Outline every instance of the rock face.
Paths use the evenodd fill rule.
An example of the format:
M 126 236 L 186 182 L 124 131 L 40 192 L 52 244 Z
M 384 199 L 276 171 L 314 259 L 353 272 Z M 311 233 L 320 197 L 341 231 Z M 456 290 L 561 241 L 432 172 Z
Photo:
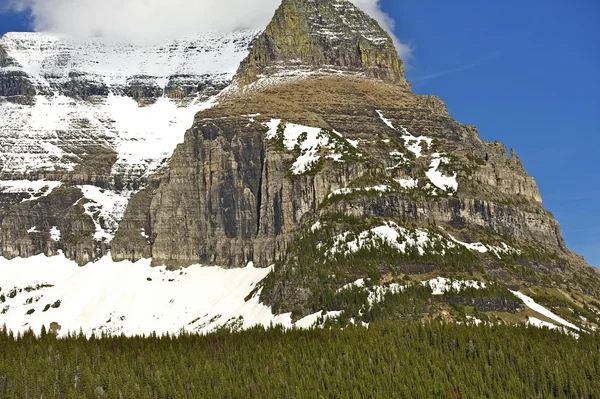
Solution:
M 7 54 L 4 48 L 0 44 L 0 97 L 4 97 L 11 101 L 18 102 L 35 95 L 35 90 L 26 73 L 19 70 L 17 62 Z
M 361 277 L 383 282 L 400 275 L 435 272 L 474 273 L 515 286 L 527 282 L 561 285 L 596 295 L 599 275 L 567 249 L 557 222 L 543 207 L 539 190 L 512 149 L 509 156 L 503 144 L 483 142 L 475 128 L 453 121 L 440 98 L 412 94 L 391 38 L 370 17 L 345 0 L 284 0 L 271 22 L 248 49 L 251 33 L 218 42 L 233 46 L 246 56 L 230 84 L 209 107 L 200 102 L 229 84 L 218 72 L 190 74 L 183 71 L 160 76 L 138 65 L 127 74 L 99 75 L 93 69 L 71 68 L 68 73 L 44 75 L 44 81 L 28 78 L 37 93 L 30 106 L 8 99 L 0 105 L 11 116 L 2 124 L 4 143 L 3 170 L 14 179 L 32 175 L 21 167 L 35 161 L 36 177 L 54 180 L 57 188 L 45 197 L 27 186 L 4 183 L 1 247 L 4 257 L 27 256 L 43 252 L 50 255 L 60 249 L 82 264 L 104 255 L 110 246 L 113 261 L 151 259 L 153 264 L 177 268 L 198 264 L 237 268 L 251 262 L 260 267 L 276 265 L 260 290 L 261 300 L 278 312 L 292 312 L 298 317 L 331 307 L 340 288 Z M 164 130 L 170 134 L 181 128 L 184 116 L 200 111 L 171 155 L 176 138 L 146 133 L 156 131 L 155 114 L 181 119 Z M 28 64 L 16 49 L 19 41 L 9 36 L 1 44 L 4 70 Z M 35 134 L 42 123 L 36 106 L 60 110 L 60 128 Z M 77 65 L 76 58 L 58 52 L 41 65 Z M 515 303 L 476 301 L 483 308 L 517 310 Z M 194 51 L 207 43 L 200 41 L 159 48 Z M 24 97 L 29 89 L 13 90 L 5 82 L 3 92 Z M 64 233 L 56 242 L 47 239 L 54 225 Z M 140 117 L 125 127 L 126 119 L 110 119 L 121 113 Z M 32 113 L 26 122 L 14 123 L 23 112 Z M 86 103 L 94 112 L 77 114 Z M 59 94 L 50 97 L 38 94 L 57 90 Z M 29 142 L 27 152 L 13 149 Z M 162 53 L 151 61 L 162 66 Z
M 284 2 L 277 10 L 273 19 L 264 32 L 255 42 L 250 54 L 240 67 L 239 77 L 251 80 L 259 75 L 289 74 L 295 72 L 311 73 L 320 70 L 334 70 L 357 73 L 391 82 L 401 82 L 405 83 L 403 65 L 389 35 L 371 18 L 347 1 L 318 0 L 314 1 L 297 0 Z
M 148 46 L 138 46 L 101 39 L 93 39 L 83 42 L 64 37 L 33 33 L 7 33 L 0 41 L 0 164 L 3 178 L 13 180 L 15 176 L 57 179 L 71 178 L 81 183 L 98 183 L 87 179 L 81 180 L 82 175 L 103 175 L 105 185 L 124 175 L 131 175 L 131 180 L 153 173 L 181 139 L 185 130 L 191 123 L 195 113 L 207 106 L 206 101 L 228 85 L 239 63 L 248 53 L 249 42 L 256 36 L 256 32 L 236 32 L 225 35 L 212 34 Z M 102 168 L 89 167 L 100 156 L 109 157 L 114 154 L 118 156 Z

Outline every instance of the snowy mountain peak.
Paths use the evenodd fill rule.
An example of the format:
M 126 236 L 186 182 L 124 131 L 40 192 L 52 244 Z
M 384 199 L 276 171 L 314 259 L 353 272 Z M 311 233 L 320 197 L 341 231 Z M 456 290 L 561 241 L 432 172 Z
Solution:
M 126 183 L 131 183 L 131 179 L 149 175 L 168 157 L 191 123 L 196 112 L 212 104 L 209 100 L 227 86 L 240 62 L 248 53 L 250 43 L 259 32 L 240 31 L 224 34 L 210 33 L 188 38 L 170 40 L 160 44 L 140 46 L 99 38 L 80 41 L 65 36 L 37 33 L 8 33 L 0 39 L 0 169 L 4 179 L 25 178 L 61 179 L 62 174 L 76 172 L 103 176 L 108 183 L 121 175 Z M 88 166 L 100 157 L 104 157 L 102 168 Z
M 174 76 L 193 76 L 212 75 L 224 80 L 230 80 L 239 63 L 247 53 L 250 42 L 258 32 L 244 31 L 228 33 L 209 33 L 191 37 L 169 40 L 162 43 L 150 45 L 136 45 L 103 38 L 94 38 L 83 40 L 77 40 L 67 36 L 39 33 L 6 33 L 0 41 L 0 45 L 13 60 L 39 85 L 56 89 L 74 78 L 84 75 L 96 83 L 118 91 L 134 77 L 152 77 L 157 86 L 164 89 Z

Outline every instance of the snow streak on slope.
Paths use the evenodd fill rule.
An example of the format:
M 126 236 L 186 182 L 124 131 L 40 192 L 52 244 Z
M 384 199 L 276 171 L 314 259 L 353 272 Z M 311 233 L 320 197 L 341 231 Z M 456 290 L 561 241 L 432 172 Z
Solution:
M 447 233 L 451 240 L 456 243 L 472 251 L 483 253 L 492 252 L 497 258 L 502 259 L 502 255 L 518 254 L 522 254 L 522 251 L 509 246 L 503 242 L 499 246 L 485 245 L 479 242 L 473 243 L 469 243 L 463 242 L 457 239 L 453 236 L 451 234 Z
M 522 293 L 517 291 L 511 291 L 514 295 L 521 299 L 526 306 L 533 310 L 550 319 L 567 327 L 580 331 L 580 328 L 569 322 L 542 306 L 536 303 L 533 299 Z
M 433 279 L 423 281 L 418 284 L 431 289 L 433 295 L 440 296 L 450 292 L 459 292 L 467 288 L 478 289 L 486 289 L 487 283 L 475 280 L 453 280 L 443 277 L 437 277 Z M 379 303 L 383 301 L 386 295 L 391 294 L 397 294 L 405 291 L 410 285 L 394 283 L 386 285 L 369 286 L 368 288 L 364 279 L 360 279 L 344 286 L 339 291 L 349 290 L 355 287 L 364 289 L 368 294 L 368 302 L 370 307 L 375 303 Z
M 223 326 L 239 329 L 243 329 L 258 325 L 280 324 L 286 327 L 293 327 L 290 314 L 274 316 L 270 308 L 259 303 L 257 294 L 248 301 L 244 300 L 270 272 L 272 268 L 256 268 L 251 265 L 240 269 L 229 269 L 195 266 L 179 271 L 167 271 L 164 267 L 152 268 L 148 261 L 114 263 L 107 257 L 81 268 L 61 255 L 49 258 L 41 255 L 26 259 L 17 258 L 11 261 L 0 259 L 0 326 L 6 324 L 10 330 L 21 331 L 31 328 L 39 332 L 41 326 L 56 322 L 62 326 L 61 336 L 70 331 L 77 332 L 80 328 L 87 334 L 103 332 L 128 335 L 158 333 L 177 333 L 184 329 L 191 332 L 205 333 Z M 316 317 L 312 315 L 298 321 L 297 327 L 308 327 Z
M 376 110 L 377 113 L 381 120 L 389 127 L 395 130 L 395 128 L 390 120 L 384 117 L 384 116 L 380 110 Z
M 529 317 L 527 323 L 527 325 L 529 325 L 540 328 L 547 328 L 555 330 L 558 329 L 562 329 L 554 324 L 538 319 L 534 317 Z

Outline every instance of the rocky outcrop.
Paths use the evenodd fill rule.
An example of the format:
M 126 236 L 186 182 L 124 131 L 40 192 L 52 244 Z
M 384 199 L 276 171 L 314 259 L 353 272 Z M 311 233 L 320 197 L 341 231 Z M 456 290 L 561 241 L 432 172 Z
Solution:
M 361 74 L 391 82 L 400 82 L 405 84 L 403 64 L 395 50 L 391 37 L 374 20 L 348 1 L 318 0 L 314 1 L 296 0 L 284 0 L 264 32 L 254 43 L 249 56 L 241 65 L 237 76 L 250 82 L 260 75 L 282 73 L 286 74 L 305 73 L 321 69 Z
M 107 85 L 84 72 L 76 71 L 70 71 L 66 80 L 60 84 L 60 89 L 66 96 L 86 101 L 91 99 L 94 97 L 107 97 L 110 91 Z
M 0 217 L 1 229 L 0 234 L 0 255 L 8 259 L 19 257 L 27 257 L 43 254 L 50 256 L 56 255 L 59 251 L 63 251 L 67 258 L 74 260 L 83 265 L 105 255 L 108 250 L 107 246 L 94 239 L 95 227 L 93 220 L 85 211 L 84 207 L 85 201 L 79 188 L 62 187 L 55 189 L 49 194 L 38 199 L 18 203 L 5 210 Z
M 542 208 L 536 183 L 523 169 L 515 154 L 507 159 L 505 146 L 482 142 L 474 128 L 461 125 L 450 118 L 443 103 L 435 97 L 414 95 L 403 86 L 372 78 L 322 76 L 299 81 L 291 81 L 248 93 L 243 91 L 214 108 L 200 113 L 171 159 L 168 172 L 162 180 L 146 214 L 154 237 L 151 251 L 154 263 L 181 266 L 196 263 L 220 264 L 235 267 L 251 261 L 263 266 L 277 262 L 296 233 L 323 215 L 335 213 L 360 219 L 378 218 L 422 225 L 435 224 L 465 230 L 477 229 L 513 239 L 536 243 L 557 252 L 567 250 L 558 225 L 552 216 Z M 274 118 L 341 134 L 346 142 L 357 143 L 359 156 L 337 161 L 327 157 L 321 148 L 322 163 L 308 173 L 294 175 L 289 169 L 300 153 L 283 150 L 266 137 L 266 124 Z M 457 174 L 458 189 L 455 194 L 439 193 L 433 195 L 422 187 L 414 190 L 404 190 L 394 186 L 395 181 L 409 177 L 426 181 L 432 158 L 437 153 L 445 153 L 452 159 L 446 175 Z M 405 158 L 411 154 L 406 148 L 407 133 L 414 137 L 426 137 L 432 141 L 431 148 L 422 147 L 422 156 L 397 167 L 399 150 Z M 376 195 L 330 198 L 335 190 L 353 186 L 389 185 L 390 191 Z M 128 242 L 123 236 L 112 245 L 120 254 L 118 259 L 133 259 L 148 249 L 132 248 L 129 254 L 118 242 Z
M 598 278 L 575 259 L 566 246 L 557 221 L 544 209 L 536 182 L 528 175 L 513 149 L 509 155 L 503 144 L 483 142 L 475 128 L 454 121 L 439 97 L 414 95 L 404 80 L 401 64 L 388 50 L 391 39 L 371 41 L 373 54 L 361 59 L 362 34 L 372 38 L 381 28 L 346 1 L 284 1 L 240 68 L 233 84 L 216 106 L 198 113 L 183 142 L 176 148 L 164 172 L 146 189 L 133 196 L 111 247 L 114 261 L 152 257 L 153 264 L 177 268 L 199 263 L 237 268 L 251 262 L 262 267 L 275 264 L 275 270 L 262 285 L 261 299 L 276 312 L 292 312 L 296 318 L 321 310 L 340 287 L 367 275 L 376 280 L 388 275 L 429 273 L 439 271 L 482 273 L 514 285 L 525 280 L 514 275 L 514 269 L 531 276 L 529 281 L 569 281 L 583 291 L 591 286 L 573 283 L 583 273 L 593 281 Z M 336 260 L 326 259 L 333 237 L 356 237 L 360 232 L 392 222 L 415 233 L 416 229 L 445 237 L 451 243 L 442 251 L 390 255 L 389 248 Z M 519 301 L 492 298 L 487 300 L 457 300 L 456 305 L 475 307 L 483 311 L 521 311 Z M 467 244 L 480 242 L 507 252 L 475 251 Z
M 3 97 L 12 102 L 21 103 L 31 103 L 31 97 L 35 95 L 36 91 L 29 77 L 24 71 L 20 70 L 19 65 L 6 51 L 0 42 L 0 98 Z
M 228 34 L 209 34 L 147 46 L 136 46 L 99 38 L 82 40 L 42 33 L 8 33 L 0 39 L 0 215 L 6 222 L 1 254 L 10 258 L 16 256 L 27 257 L 42 253 L 53 256 L 59 249 L 82 265 L 107 253 L 114 230 L 124 211 L 122 205 L 133 193 L 150 186 L 153 175 L 165 165 L 176 144 L 181 141 L 196 112 L 211 105 L 209 100 L 229 84 L 241 60 L 247 55 L 249 45 L 257 32 L 233 32 Z M 86 187 L 93 202 L 72 202 L 68 212 L 61 201 L 46 202 L 55 197 L 44 197 L 46 183 L 54 187 Z M 47 239 L 48 224 L 61 230 L 79 232 L 73 236 L 62 234 L 53 241 Z M 47 214 L 47 220 L 38 215 L 24 217 L 32 204 Z M 82 218 L 75 223 L 63 221 L 68 213 Z M 39 224 L 39 233 L 31 234 L 26 231 Z M 152 256 L 148 250 L 137 255 Z M 81 205 L 85 208 L 86 215 L 81 215 Z M 145 242 L 138 229 L 138 238 Z
M 0 97 L 7 97 L 8 101 L 19 102 L 28 102 L 24 99 L 20 99 L 20 97 L 33 97 L 36 93 L 27 74 L 23 72 L 14 70 L 0 70 Z

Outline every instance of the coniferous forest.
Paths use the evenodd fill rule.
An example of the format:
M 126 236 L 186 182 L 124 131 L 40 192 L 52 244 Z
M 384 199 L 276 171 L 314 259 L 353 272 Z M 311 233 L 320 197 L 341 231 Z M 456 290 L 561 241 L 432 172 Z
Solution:
M 82 334 L 60 339 L 44 331 L 40 337 L 30 333 L 16 336 L 4 330 L 0 332 L 0 398 L 404 398 L 600 398 L 600 334 L 582 334 L 579 338 L 546 329 L 504 326 L 475 326 L 435 323 L 428 324 L 376 321 L 367 328 L 317 329 L 307 331 L 257 328 L 242 332 L 221 331 L 205 336 L 182 334 L 176 337 L 86 337 Z

